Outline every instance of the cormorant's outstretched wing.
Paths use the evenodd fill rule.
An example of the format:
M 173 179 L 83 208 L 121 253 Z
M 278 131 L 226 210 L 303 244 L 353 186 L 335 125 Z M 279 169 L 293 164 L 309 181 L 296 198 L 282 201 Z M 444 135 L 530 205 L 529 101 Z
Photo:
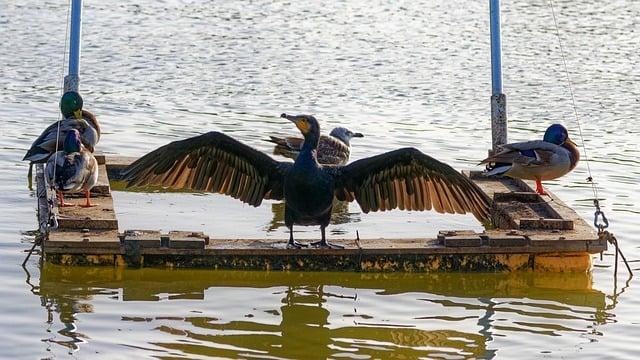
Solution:
M 219 193 L 229 195 L 253 206 L 259 206 L 263 199 L 283 199 L 284 175 L 292 163 L 278 162 L 270 157 L 219 132 L 210 132 L 205 134 L 187 139 L 170 143 L 151 152 L 131 164 L 124 172 L 124 178 L 129 182 L 128 186 L 156 185 L 176 189 L 186 189 Z
M 402 210 L 434 210 L 440 213 L 463 213 L 471 212 L 481 222 L 489 220 L 491 200 L 470 180 L 449 166 L 413 148 L 404 148 L 356 161 L 346 166 L 335 168 L 336 180 L 336 197 L 341 200 L 357 201 L 365 214 L 371 211 L 383 211 L 398 208 Z

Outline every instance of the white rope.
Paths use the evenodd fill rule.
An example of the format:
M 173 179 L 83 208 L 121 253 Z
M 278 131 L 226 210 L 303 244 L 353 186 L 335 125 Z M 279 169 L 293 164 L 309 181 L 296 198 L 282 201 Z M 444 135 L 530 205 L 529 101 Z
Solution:
M 50 199 L 50 205 L 51 209 L 55 203 L 56 196 L 55 187 L 57 164 L 57 157 L 56 155 L 59 149 L 60 129 L 61 123 L 63 119 L 64 115 L 60 112 L 58 116 L 56 137 L 54 157 L 53 184 L 49 184 L 53 189 L 52 195 L 53 199 Z M 62 79 L 59 92 L 59 98 L 61 98 L 64 93 L 64 71 L 66 63 L 67 47 L 68 40 L 69 24 L 71 4 L 71 0 L 69 0 L 68 3 L 66 23 L 65 30 L 64 45 L 62 66 L 61 73 L 61 77 Z M 52 213 L 50 210 L 50 217 Z
M 561 39 L 560 35 L 554 7 L 553 0 L 549 0 L 549 3 L 551 10 L 554 22 L 557 38 L 559 43 L 560 51 L 561 56 L 563 61 L 564 69 L 568 85 L 573 107 L 575 119 L 578 127 L 579 133 L 581 139 L 581 143 L 585 157 L 585 163 L 586 163 L 589 176 L 588 180 L 591 183 L 594 196 L 594 202 L 598 201 L 598 191 L 594 181 L 592 175 L 590 167 L 589 159 L 582 132 L 581 124 L 578 116 L 577 109 L 572 84 L 568 70 L 567 64 Z

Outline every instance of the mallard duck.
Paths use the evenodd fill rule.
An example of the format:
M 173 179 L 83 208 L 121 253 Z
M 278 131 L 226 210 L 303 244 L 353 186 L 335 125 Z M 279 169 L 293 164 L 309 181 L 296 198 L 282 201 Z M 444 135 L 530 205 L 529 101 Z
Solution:
M 56 191 L 61 207 L 70 206 L 72 205 L 64 202 L 64 193 L 85 192 L 86 201 L 83 207 L 89 207 L 93 206 L 90 201 L 90 191 L 92 187 L 96 185 L 98 178 L 98 165 L 96 160 L 92 153 L 85 149 L 81 142 L 80 133 L 75 129 L 70 129 L 67 133 L 63 143 L 63 149 L 51 156 L 47 162 L 45 172 L 49 185 L 53 187 Z
M 218 132 L 212 132 L 168 144 L 149 153 L 132 163 L 123 174 L 129 186 L 157 185 L 177 189 L 214 192 L 229 195 L 253 206 L 259 206 L 263 199 L 285 200 L 285 224 L 289 230 L 288 247 L 295 248 L 306 247 L 293 239 L 293 225 L 320 225 L 321 240 L 311 245 L 328 248 L 340 248 L 326 241 L 325 229 L 329 224 L 334 198 L 344 201 L 357 201 L 363 212 L 392 210 L 398 208 L 402 210 L 434 210 L 441 213 L 471 213 L 480 221 L 488 221 L 491 200 L 469 179 L 449 166 L 413 148 L 405 148 L 362 159 L 345 166 L 324 166 L 319 164 L 316 153 L 320 137 L 320 125 L 312 115 L 293 115 L 281 114 L 282 117 L 294 123 L 304 136 L 304 144 L 294 163 L 277 161 L 269 156 Z
M 95 116 L 88 111 L 82 109 L 83 103 L 82 97 L 75 91 L 65 92 L 60 101 L 60 109 L 64 118 L 48 126 L 42 133 L 33 143 L 31 147 L 24 156 L 23 160 L 27 160 L 33 163 L 44 163 L 56 150 L 56 144 L 60 148 L 70 129 L 75 129 L 79 131 L 82 143 L 86 149 L 93 152 L 100 138 L 101 132 L 99 124 Z
M 576 166 L 580 158 L 579 150 L 576 145 L 569 137 L 567 129 L 559 124 L 553 124 L 547 128 L 542 141 L 538 140 L 501 145 L 500 149 L 493 155 L 483 160 L 479 164 L 488 164 L 486 176 L 500 175 L 529 180 L 535 180 L 537 194 L 546 195 L 541 181 L 556 179 L 572 171 Z
M 344 127 L 335 127 L 328 136 L 321 134 L 317 150 L 317 159 L 320 164 L 331 165 L 344 165 L 348 162 L 350 155 L 350 140 L 355 137 L 361 138 L 365 136 L 361 133 L 355 133 Z M 276 144 L 273 153 L 279 155 L 295 160 L 303 147 L 304 139 L 297 137 L 280 137 L 270 136 L 269 141 Z

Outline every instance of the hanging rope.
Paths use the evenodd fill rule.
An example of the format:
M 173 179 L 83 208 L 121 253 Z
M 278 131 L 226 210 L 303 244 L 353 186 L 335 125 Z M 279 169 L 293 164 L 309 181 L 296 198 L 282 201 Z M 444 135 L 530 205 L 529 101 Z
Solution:
M 21 265 L 24 267 L 35 249 L 36 246 L 41 245 L 44 238 L 48 234 L 50 229 L 59 227 L 56 215 L 53 210 L 55 207 L 56 192 L 55 191 L 54 184 L 48 184 L 52 190 L 51 193 L 51 197 L 47 197 L 47 202 L 49 209 L 45 232 L 44 234 L 40 234 L 35 238 L 34 243 Z M 71 5 L 71 0 L 68 1 L 65 32 L 63 58 L 60 78 L 62 79 L 59 90 L 59 98 L 61 98 L 64 92 L 64 70 L 66 62 L 67 48 L 69 33 L 69 24 Z M 60 128 L 63 117 L 61 113 L 59 113 L 57 123 L 56 140 L 54 156 L 54 163 L 53 178 L 55 183 L 55 179 L 57 164 L 57 158 L 55 155 L 58 151 L 59 148 L 58 143 L 60 136 Z M 30 164 L 29 175 L 31 174 L 31 170 L 32 164 Z
M 63 116 L 60 112 L 58 116 L 54 160 L 54 165 L 53 174 L 54 184 L 49 184 L 52 190 L 51 193 L 51 197 L 49 200 L 49 206 L 50 206 L 48 227 L 57 228 L 57 221 L 56 214 L 52 211 L 55 207 L 55 201 L 56 197 L 55 184 L 57 165 L 57 157 L 56 155 L 59 149 L 60 131 L 61 123 L 63 119 Z M 63 55 L 62 67 L 60 76 L 62 80 L 60 85 L 59 94 L 60 99 L 64 93 L 64 70 L 66 63 L 67 48 L 70 24 L 69 24 L 71 5 L 71 0 L 69 0 L 68 3 L 66 20 Z
M 565 56 L 554 7 L 553 0 L 549 0 L 550 6 L 560 50 L 567 82 L 571 98 L 575 120 L 578 127 L 582 147 L 588 172 L 587 182 L 591 184 L 594 197 L 593 202 L 595 208 L 594 219 L 594 225 L 598 230 L 599 239 L 605 240 L 615 246 L 616 251 L 615 254 L 614 277 L 617 277 L 618 253 L 622 258 L 631 277 L 633 274 L 629 265 L 620 248 L 617 240 L 614 235 L 604 229 L 609 228 L 609 222 L 601 208 L 599 202 L 598 190 L 593 178 L 590 167 L 589 159 L 586 148 L 581 125 L 578 115 L 576 103 L 571 81 Z

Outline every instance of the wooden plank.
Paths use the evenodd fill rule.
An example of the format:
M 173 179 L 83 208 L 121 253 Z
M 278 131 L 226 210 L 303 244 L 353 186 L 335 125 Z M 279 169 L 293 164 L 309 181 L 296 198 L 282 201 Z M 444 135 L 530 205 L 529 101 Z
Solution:
M 48 202 L 48 197 L 49 193 L 47 187 L 46 181 L 44 175 L 44 164 L 35 164 L 36 170 L 36 190 L 38 209 L 37 208 L 38 213 L 39 233 L 43 235 L 47 233 L 50 213 L 50 210 Z
M 563 219 L 553 219 L 543 218 L 535 219 L 523 218 L 518 220 L 519 229 L 526 229 L 530 230 L 537 229 L 544 229 L 573 230 L 574 224 L 573 220 Z
M 200 232 L 201 233 L 195 232 L 172 231 L 165 235 L 168 239 L 168 247 L 178 249 L 199 249 L 203 250 L 209 237 Z
M 47 251 L 53 248 L 65 248 L 72 247 L 77 249 L 90 248 L 104 249 L 106 248 L 120 250 L 121 244 L 117 230 L 87 230 L 86 231 L 60 230 L 51 231 L 49 237 L 45 243 L 45 247 Z
M 103 196 L 92 198 L 91 203 L 97 206 L 87 208 L 80 206 L 85 203 L 85 197 L 65 197 L 65 200 L 74 206 L 58 208 L 59 213 L 58 220 L 59 228 L 64 229 L 80 229 L 103 230 L 118 230 L 118 223 L 115 214 L 112 197 L 108 196 Z

